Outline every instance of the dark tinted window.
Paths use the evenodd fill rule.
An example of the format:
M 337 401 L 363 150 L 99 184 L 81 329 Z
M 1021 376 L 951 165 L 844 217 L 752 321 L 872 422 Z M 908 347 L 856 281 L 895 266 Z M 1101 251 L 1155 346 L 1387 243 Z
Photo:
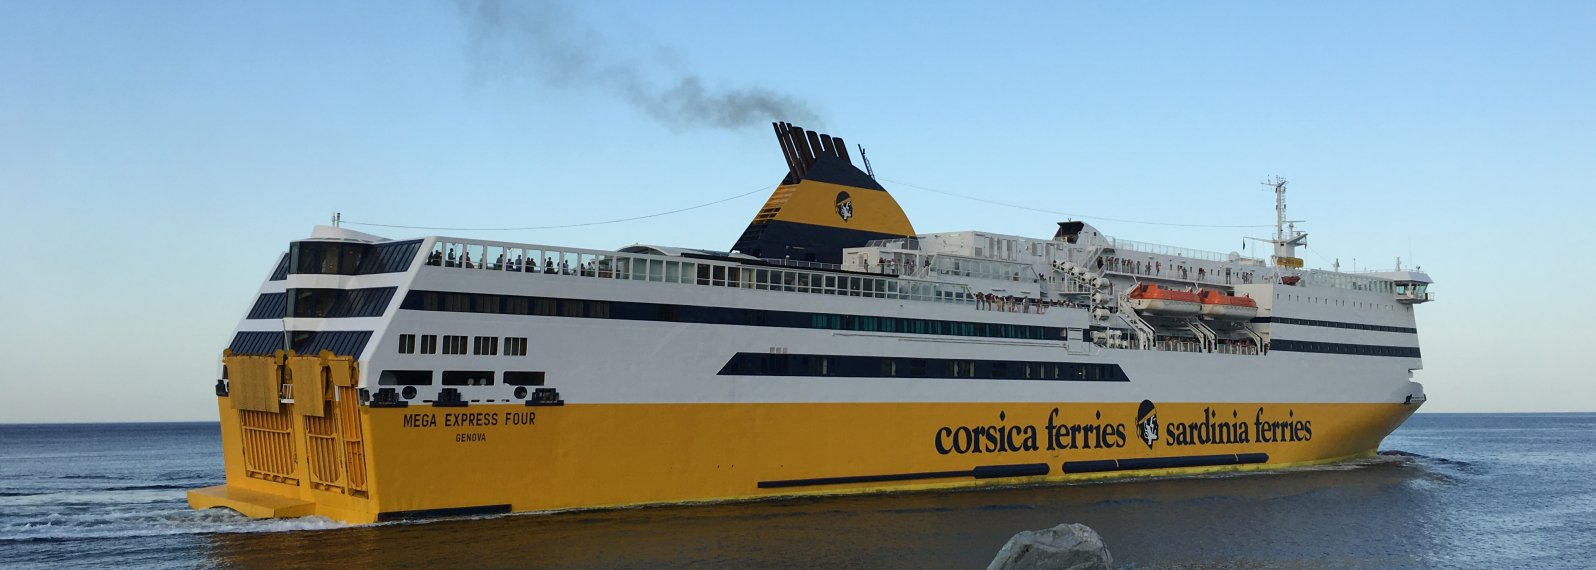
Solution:
M 379 377 L 378 385 L 400 385 L 409 386 L 433 384 L 433 373 L 429 370 L 384 370 Z
M 543 386 L 545 383 L 545 372 L 541 371 L 508 371 L 504 373 L 504 382 L 507 385 L 522 386 Z

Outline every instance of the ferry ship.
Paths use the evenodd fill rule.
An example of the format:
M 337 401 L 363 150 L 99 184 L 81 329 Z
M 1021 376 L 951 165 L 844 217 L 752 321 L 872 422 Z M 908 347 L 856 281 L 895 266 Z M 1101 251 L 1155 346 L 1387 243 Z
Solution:
M 1048 238 L 972 231 L 918 234 L 895 200 L 839 138 L 777 122 L 775 130 L 788 173 L 727 252 L 646 244 L 606 250 L 438 236 L 396 240 L 327 225 L 288 245 L 219 358 L 218 398 L 226 483 L 188 492 L 192 508 L 226 507 L 252 517 L 323 516 L 354 523 L 444 516 L 1015 484 L 1284 468 L 1366 456 L 1427 399 L 1412 374 L 1422 367 L 1413 306 L 1432 300 L 1429 277 L 1420 271 L 1353 273 L 1307 269 L 1294 252 L 1308 237 L 1285 218 L 1285 181 L 1272 181 L 1278 213 L 1271 257 L 1262 259 L 1117 239 L 1082 221 L 1061 221 Z

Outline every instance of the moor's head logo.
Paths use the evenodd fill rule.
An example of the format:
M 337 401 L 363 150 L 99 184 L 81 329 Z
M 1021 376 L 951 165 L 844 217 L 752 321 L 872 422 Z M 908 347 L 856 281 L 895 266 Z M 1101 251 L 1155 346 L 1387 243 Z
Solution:
M 853 206 L 850 195 L 845 192 L 839 192 L 836 198 L 835 208 L 840 218 L 845 222 L 850 220 L 854 213 Z
M 1137 415 L 1137 425 L 1140 438 L 1151 448 L 1159 438 L 1159 428 L 1155 405 L 1149 400 L 1145 400 L 1140 403 Z

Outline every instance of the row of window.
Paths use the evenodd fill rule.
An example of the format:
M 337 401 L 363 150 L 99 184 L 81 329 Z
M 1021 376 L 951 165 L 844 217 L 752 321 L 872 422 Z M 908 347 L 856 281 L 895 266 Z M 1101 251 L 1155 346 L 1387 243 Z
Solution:
M 469 338 L 472 355 L 499 355 L 500 338 L 495 336 L 477 336 L 473 338 L 463 335 L 443 335 L 442 355 L 465 355 Z M 503 337 L 504 354 L 508 356 L 526 356 L 528 346 L 528 337 Z M 417 347 L 418 334 L 400 334 L 398 352 L 402 354 L 414 354 L 418 352 Z M 420 345 L 419 354 L 438 354 L 439 335 L 419 335 Z
M 933 257 L 933 269 L 940 274 L 1016 281 L 1023 280 L 1030 281 L 1034 279 L 1035 271 L 1030 264 L 962 258 L 948 255 L 938 255 Z M 976 255 L 980 255 L 979 247 Z
M 963 285 L 807 271 L 719 265 L 674 259 L 637 258 L 624 255 L 592 254 L 509 246 L 436 242 L 426 264 L 446 267 L 500 271 L 553 274 L 599 278 L 689 284 L 820 294 L 944 302 L 971 303 L 975 299 Z
M 502 384 L 516 386 L 545 386 L 546 373 L 542 371 L 502 371 L 502 376 L 494 371 L 441 371 L 441 384 L 447 386 L 490 386 L 495 384 L 496 379 L 502 379 Z M 419 386 L 429 386 L 434 384 L 434 370 L 384 370 L 379 376 L 378 385 Z
M 278 350 L 291 349 L 302 355 L 314 355 L 326 350 L 340 356 L 360 357 L 372 333 L 371 331 L 238 331 L 229 346 L 229 350 L 236 355 L 270 355 Z M 285 347 L 284 342 L 290 343 Z
M 384 313 L 396 290 L 396 286 L 375 288 L 350 289 L 301 288 L 290 289 L 282 293 L 262 293 L 245 318 L 252 319 L 308 318 L 332 318 L 377 317 Z
M 873 356 L 755 353 L 736 353 L 719 371 L 718 375 L 773 376 L 819 376 L 867 378 L 905 377 L 910 378 L 952 378 L 1018 380 L 1093 381 L 1127 382 L 1128 378 L 1117 364 L 989 360 L 885 357 Z
M 349 289 L 322 289 L 304 288 L 287 290 L 287 296 L 291 301 L 287 306 L 287 316 L 293 318 L 328 318 L 373 317 L 381 316 L 385 311 L 395 292 L 396 287 L 383 287 L 379 288 Z
M 1274 323 L 1335 328 L 1407 333 L 1417 333 L 1417 328 L 1365 324 L 1318 320 L 1277 317 L 1261 317 L 1253 319 L 1253 322 Z
M 787 328 L 820 329 L 1039 340 L 1064 340 L 1064 329 L 1056 327 L 839 314 L 615 301 L 599 301 L 413 290 L 406 297 L 400 308 L 415 310 L 600 318 L 646 321 L 736 325 Z
M 974 297 L 967 289 L 959 285 L 885 278 L 878 278 L 776 269 L 745 268 L 698 264 L 696 284 L 779 291 L 849 296 L 963 303 L 973 303 Z
M 416 256 L 421 240 L 406 240 L 408 241 L 373 244 L 305 241 L 292 243 L 288 253 L 280 262 L 278 271 L 274 271 L 273 280 L 285 279 L 287 274 L 323 274 L 356 275 L 400 272 L 407 271 Z
M 1276 339 L 1269 342 L 1269 349 L 1275 351 L 1285 351 L 1376 356 L 1405 357 L 1421 358 L 1419 347 L 1407 347 L 1353 344 L 1306 341 Z
M 1358 301 L 1349 301 L 1324 297 L 1318 297 L 1307 295 L 1300 295 L 1276 293 L 1274 297 L 1278 300 L 1284 300 L 1304 302 L 1338 306 L 1351 306 L 1357 308 L 1367 308 L 1390 311 L 1395 311 L 1395 305 L 1378 303 L 1369 303 Z

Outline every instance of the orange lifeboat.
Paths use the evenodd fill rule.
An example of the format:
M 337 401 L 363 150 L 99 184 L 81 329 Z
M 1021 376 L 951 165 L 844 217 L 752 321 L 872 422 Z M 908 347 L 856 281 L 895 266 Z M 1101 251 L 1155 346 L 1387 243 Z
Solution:
M 1130 305 L 1140 313 L 1163 316 L 1195 316 L 1202 312 L 1202 301 L 1197 293 L 1167 289 L 1154 284 L 1142 284 L 1133 289 L 1128 295 Z
M 1250 320 L 1258 314 L 1257 303 L 1251 297 L 1228 295 L 1215 290 L 1203 290 L 1199 296 L 1201 303 L 1201 314 L 1208 317 L 1219 320 Z

